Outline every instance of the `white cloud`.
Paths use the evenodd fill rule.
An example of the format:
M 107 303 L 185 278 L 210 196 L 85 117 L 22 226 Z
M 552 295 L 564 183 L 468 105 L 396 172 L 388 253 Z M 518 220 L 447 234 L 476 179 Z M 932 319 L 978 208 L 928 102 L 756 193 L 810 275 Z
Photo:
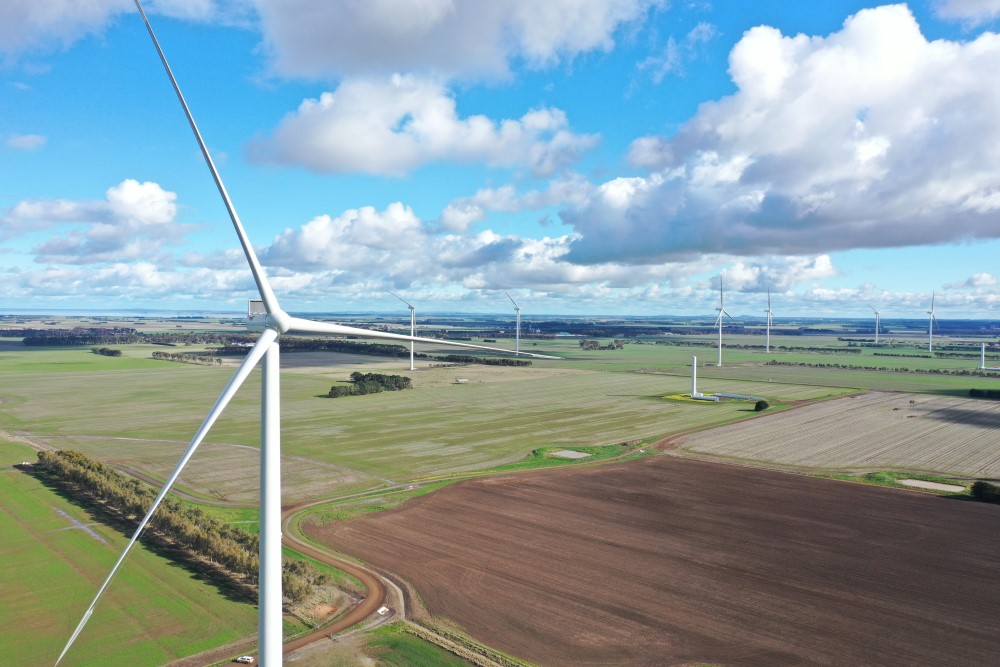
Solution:
M 802 283 L 834 277 L 840 274 L 827 254 L 814 257 L 794 256 L 760 258 L 749 261 L 737 260 L 728 268 L 721 271 L 726 289 L 743 292 L 785 292 Z
M 532 190 L 520 195 L 514 186 L 510 184 L 497 188 L 483 188 L 471 196 L 459 198 L 448 204 L 436 224 L 444 229 L 453 232 L 463 232 L 474 223 L 485 220 L 491 212 L 517 213 L 523 211 L 534 211 L 557 205 L 582 204 L 586 201 L 594 187 L 579 175 L 570 173 L 565 176 L 552 180 L 545 190 Z
M 5 0 L 0 3 L 0 54 L 5 54 L 9 60 L 26 53 L 48 53 L 67 48 L 88 35 L 99 34 L 114 20 L 123 14 L 135 12 L 134 2 L 130 0 Z M 145 7 L 148 13 L 159 14 L 190 21 L 232 23 L 242 24 L 248 22 L 251 13 L 250 0 L 150 0 Z
M 935 13 L 941 18 L 961 20 L 975 25 L 996 19 L 1000 16 L 1000 0 L 935 0 L 933 4 Z
M 257 141 L 250 148 L 251 155 L 257 159 L 286 164 L 298 164 L 317 171 L 399 175 L 432 161 L 446 161 L 506 167 L 528 167 L 535 175 L 546 175 L 572 163 L 597 142 L 597 136 L 572 134 L 565 115 L 560 109 L 543 108 L 530 111 L 517 120 L 494 121 L 482 115 L 459 118 L 454 98 L 439 83 L 411 76 L 394 75 L 389 80 L 351 79 L 343 82 L 336 91 L 324 93 L 317 99 L 306 99 L 296 112 L 283 120 L 271 138 Z
M 48 141 L 45 136 L 34 134 L 22 135 L 16 134 L 9 137 L 5 143 L 7 147 L 19 150 L 32 151 L 39 149 Z
M 585 206 L 568 208 L 561 217 L 579 233 L 569 259 L 584 263 L 619 261 L 642 263 L 708 252 L 754 255 L 817 254 L 839 249 L 917 245 L 1000 236 L 1000 129 L 994 112 L 1000 105 L 1000 88 L 984 85 L 1000 67 L 1000 36 L 988 32 L 969 42 L 927 41 L 904 4 L 860 11 L 846 20 L 842 30 L 826 37 L 784 36 L 766 25 L 749 30 L 730 52 L 730 73 L 739 90 L 729 97 L 707 103 L 672 137 L 642 137 L 632 145 L 632 163 L 658 170 L 621 188 L 612 181 L 596 192 Z
M 175 193 L 163 190 L 158 184 L 127 179 L 109 188 L 103 201 L 77 201 L 61 199 L 24 200 L 9 209 L 0 220 L 0 237 L 10 238 L 58 226 L 75 223 L 84 225 L 46 239 L 34 248 L 36 261 L 44 263 L 79 264 L 102 263 L 149 257 L 158 250 L 164 241 L 177 239 L 189 230 L 188 226 L 175 224 L 177 210 Z
M 986 272 L 980 272 L 971 276 L 963 282 L 959 283 L 952 283 L 945 285 L 946 289 L 980 288 L 996 286 L 998 282 L 997 278 L 990 273 Z
M 591 50 L 610 50 L 614 44 L 614 32 L 621 26 L 641 19 L 658 0 L 498 0 L 487 2 L 443 0 L 370 0 L 363 2 L 340 0 L 317 3 L 304 0 L 256 0 L 266 44 L 273 56 L 275 70 L 282 75 L 316 77 L 380 74 L 409 71 L 447 76 L 505 76 L 513 59 L 538 68 Z

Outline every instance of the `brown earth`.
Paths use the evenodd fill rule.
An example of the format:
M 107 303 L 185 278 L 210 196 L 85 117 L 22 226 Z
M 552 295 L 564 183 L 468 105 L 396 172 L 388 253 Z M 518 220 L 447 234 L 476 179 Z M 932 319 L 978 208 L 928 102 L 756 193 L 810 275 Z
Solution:
M 789 665 L 984 664 L 1000 654 L 1000 506 L 950 500 L 923 494 L 670 457 L 656 457 L 611 466 L 469 481 L 408 502 L 402 508 L 306 531 L 312 538 L 400 575 L 414 585 L 432 614 L 455 620 L 479 641 L 541 665 L 674 665 L 703 662 L 724 665 Z

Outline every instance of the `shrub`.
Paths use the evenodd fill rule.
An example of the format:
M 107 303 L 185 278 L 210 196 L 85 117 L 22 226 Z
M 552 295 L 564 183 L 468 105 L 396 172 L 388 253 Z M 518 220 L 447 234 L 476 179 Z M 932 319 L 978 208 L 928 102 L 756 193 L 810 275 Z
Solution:
M 765 410 L 769 407 L 769 403 L 765 400 L 758 400 L 754 407 L 755 412 L 760 412 Z
M 975 498 L 987 502 L 1000 503 L 1000 484 L 983 481 L 976 481 L 971 488 L 971 495 Z

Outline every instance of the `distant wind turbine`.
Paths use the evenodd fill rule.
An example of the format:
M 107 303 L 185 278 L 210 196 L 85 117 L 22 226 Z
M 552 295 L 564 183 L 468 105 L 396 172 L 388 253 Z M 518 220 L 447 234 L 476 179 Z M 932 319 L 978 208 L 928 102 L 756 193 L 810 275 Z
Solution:
M 875 332 L 874 345 L 877 347 L 879 344 L 880 318 L 880 313 L 870 304 L 868 304 L 873 311 L 875 315 Z
M 403 299 L 397 294 L 390 291 L 389 293 L 404 303 L 409 308 L 411 329 L 410 335 L 411 337 L 415 336 L 415 307 Z M 411 371 L 415 370 L 414 361 L 414 343 L 412 339 L 410 342 L 410 365 L 409 370 Z
M 936 320 L 934 305 L 935 295 L 932 290 L 932 298 L 930 310 L 926 312 L 929 316 L 928 348 L 929 353 L 933 354 L 933 327 Z
M 194 453 L 236 392 L 259 362 L 263 363 L 261 413 L 259 625 L 259 663 L 268 667 L 279 667 L 282 663 L 282 584 L 280 446 L 279 338 L 283 333 L 293 332 L 344 335 L 430 343 L 510 353 L 512 351 L 465 343 L 403 335 L 293 317 L 282 310 L 262 268 L 163 52 L 139 1 L 134 1 L 185 114 L 231 220 L 247 260 L 263 305 L 263 331 L 217 399 L 105 580 L 57 660 L 57 666 L 84 628 L 105 590 Z M 527 353 L 532 357 L 556 359 L 545 355 Z
M 766 314 L 766 353 L 770 353 L 770 334 L 772 322 L 772 316 L 770 292 L 768 287 L 767 294 L 767 308 L 765 312 Z
M 723 315 L 727 316 L 734 324 L 738 324 L 725 309 L 724 304 L 723 283 L 721 273 L 720 276 L 720 305 L 717 309 L 718 315 L 716 322 L 718 329 L 718 355 L 717 366 L 722 367 L 722 349 L 723 345 L 722 341 Z
M 505 294 L 514 306 L 516 317 L 516 335 L 515 354 L 519 354 L 519 343 L 520 321 L 520 310 L 521 310 L 517 304 L 505 290 Z

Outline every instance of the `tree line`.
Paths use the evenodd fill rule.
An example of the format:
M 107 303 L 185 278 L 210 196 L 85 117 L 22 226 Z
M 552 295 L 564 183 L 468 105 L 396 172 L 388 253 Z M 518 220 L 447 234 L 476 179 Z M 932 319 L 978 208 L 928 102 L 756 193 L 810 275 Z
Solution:
M 775 366 L 792 366 L 822 368 L 835 368 L 847 370 L 881 371 L 907 373 L 941 374 L 946 375 L 992 377 L 997 377 L 996 373 L 974 369 L 924 369 L 920 368 L 912 369 L 905 367 L 866 366 L 835 363 L 813 363 L 770 360 L 764 365 Z
M 114 349 L 103 347 L 94 347 L 90 349 L 92 353 L 104 356 L 115 357 L 119 357 L 122 355 L 122 351 L 118 349 Z
M 207 515 L 198 507 L 181 503 L 178 499 L 167 496 L 151 519 L 144 534 L 147 540 L 167 548 L 176 558 L 201 569 L 206 561 L 218 575 L 237 587 L 253 593 L 257 587 L 259 567 L 259 536 L 222 522 Z M 154 489 L 78 452 L 63 450 L 39 452 L 39 464 L 35 467 L 58 487 L 68 492 L 70 497 L 89 501 L 105 514 L 136 528 L 157 494 Z M 287 603 L 295 604 L 307 598 L 314 586 L 326 584 L 329 578 L 310 564 L 286 559 L 283 566 L 283 593 Z
M 213 357 L 202 355 L 186 353 L 174 353 L 161 351 L 157 350 L 152 352 L 151 357 L 157 360 L 163 360 L 202 365 L 222 365 L 223 361 L 221 357 Z
M 327 396 L 333 398 L 347 396 L 364 395 L 386 391 L 396 391 L 412 388 L 411 378 L 398 375 L 387 375 L 375 373 L 352 372 L 350 378 L 353 385 L 336 385 L 332 386 Z

